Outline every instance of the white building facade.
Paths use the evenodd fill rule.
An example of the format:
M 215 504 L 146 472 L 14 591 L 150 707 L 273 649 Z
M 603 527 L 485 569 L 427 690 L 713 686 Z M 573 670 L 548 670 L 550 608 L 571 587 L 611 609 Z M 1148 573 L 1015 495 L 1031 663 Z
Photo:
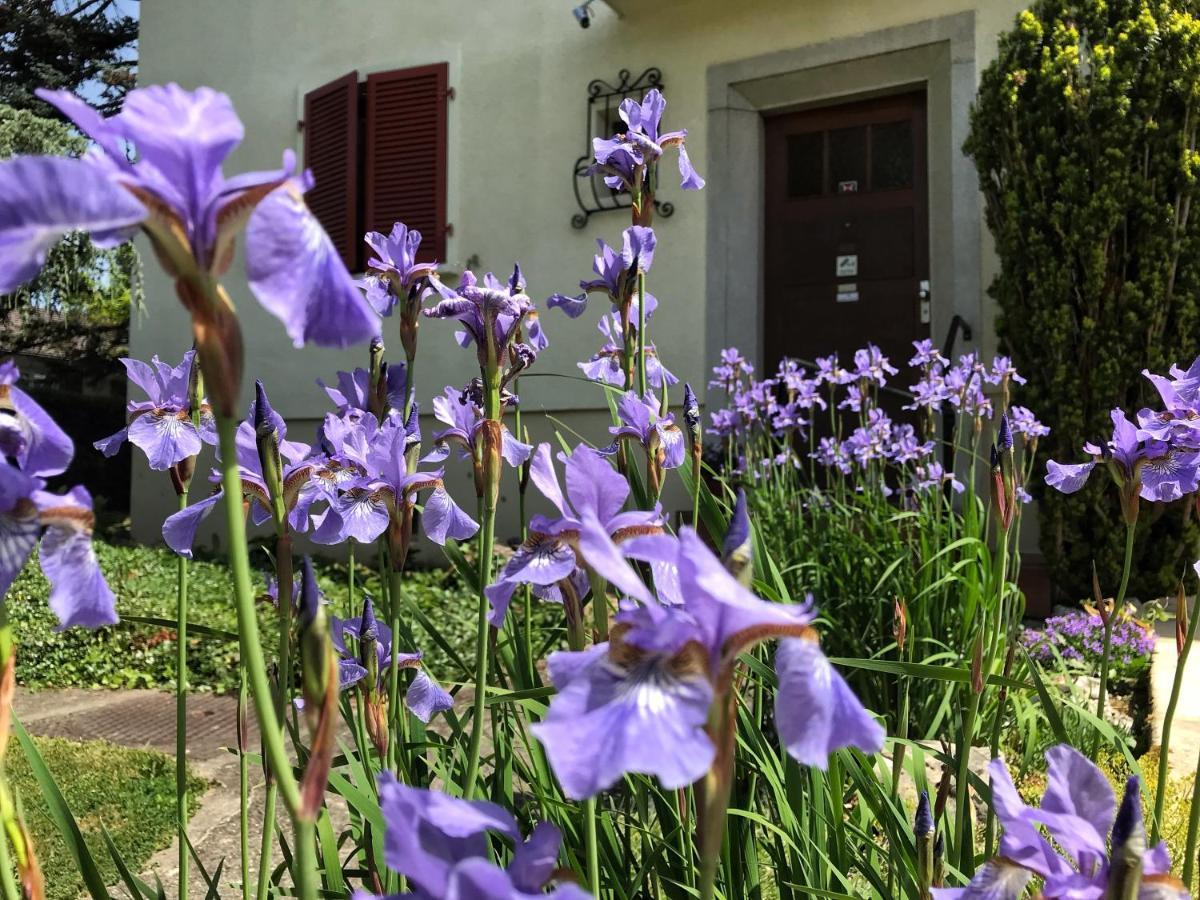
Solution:
M 688 128 L 687 149 L 708 185 L 700 193 L 679 190 L 672 158 L 664 159 L 655 228 L 659 242 L 647 287 L 660 300 L 651 335 L 668 367 L 700 390 L 720 348 L 735 345 L 761 366 L 784 353 L 804 358 L 873 341 L 895 348 L 924 335 L 943 345 L 956 316 L 970 328 L 970 340 L 955 326 L 955 350 L 994 351 L 987 286 L 995 270 L 972 163 L 961 152 L 978 78 L 1022 4 L 1011 0 L 883 0 L 596 1 L 588 5 L 589 27 L 580 28 L 569 0 L 155 0 L 142 6 L 140 82 L 207 85 L 230 94 L 248 133 L 229 165 L 231 171 L 275 168 L 285 147 L 304 157 L 324 88 L 337 82 L 358 93 L 356 149 L 318 141 L 308 152 L 355 160 L 337 183 L 349 204 L 328 193 L 312 202 L 335 233 L 351 235 L 412 204 L 409 224 L 421 227 L 452 282 L 464 267 L 506 275 L 519 260 L 534 300 L 572 291 L 589 275 L 596 237 L 618 244 L 629 211 L 600 209 L 620 203 L 576 170 L 620 98 L 659 84 L 667 100 L 665 128 Z M 292 348 L 280 325 L 256 305 L 235 265 L 227 286 L 239 310 L 246 341 L 247 402 L 254 377 L 261 378 L 295 438 L 308 439 L 329 404 L 315 380 L 365 364 L 366 348 L 352 352 Z M 571 379 L 528 377 L 520 385 L 535 440 L 569 428 L 601 443 L 608 414 L 603 394 Z M 147 265 L 148 312 L 132 325 L 132 356 L 178 356 L 190 344 L 187 320 L 167 279 Z M 419 331 L 418 394 L 425 405 L 447 385 L 461 385 L 472 375 L 473 355 L 455 346 L 450 324 L 426 320 Z M 595 326 L 606 305 L 596 301 L 580 321 L 542 310 L 550 342 L 534 371 L 570 374 L 603 342 Z M 134 464 L 134 535 L 152 541 L 175 503 L 164 478 Z M 515 531 L 513 486 L 507 487 L 500 536 Z M 402 358 L 394 319 L 382 331 L 395 359 Z M 398 83 L 392 111 L 377 88 Z M 451 486 L 465 502 L 471 491 L 465 477 Z

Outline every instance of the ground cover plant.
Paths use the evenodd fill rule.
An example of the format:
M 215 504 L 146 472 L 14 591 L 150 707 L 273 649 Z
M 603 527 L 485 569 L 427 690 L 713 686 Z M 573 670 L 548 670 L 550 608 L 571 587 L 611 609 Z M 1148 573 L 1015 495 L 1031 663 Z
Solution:
M 20 633 L 23 652 L 17 659 L 16 674 L 19 684 L 36 689 L 69 687 L 132 688 L 174 688 L 177 659 L 176 628 L 170 613 L 175 603 L 177 558 L 169 549 L 96 539 L 94 545 L 101 569 L 115 593 L 123 621 L 101 629 L 56 631 L 57 620 L 47 606 L 50 584 L 37 565 L 26 566 L 10 586 L 6 601 L 12 627 Z M 235 694 L 239 686 L 236 612 L 229 601 L 233 584 L 228 567 L 219 561 L 196 560 L 190 565 L 191 622 L 202 629 L 188 638 L 189 679 L 192 689 Z M 471 615 L 457 600 L 463 588 L 455 572 L 444 570 L 411 571 L 407 584 L 416 604 L 429 616 L 439 614 L 441 633 L 458 654 L 467 652 L 474 633 Z M 344 562 L 318 565 L 318 579 L 333 608 L 344 615 L 349 610 L 348 570 Z M 260 604 L 260 624 L 265 642 L 277 639 L 274 609 Z M 357 565 L 356 578 L 364 591 L 377 592 L 375 573 Z M 450 661 L 440 645 L 430 645 L 431 664 L 440 670 Z M 265 598 L 270 576 L 260 571 L 253 584 L 257 595 Z M 264 567 L 270 563 L 266 555 L 257 556 Z
M 259 724 L 261 747 L 237 746 L 243 774 L 260 765 L 270 774 L 261 804 L 245 805 L 240 859 L 226 861 L 237 888 L 214 876 L 210 895 L 471 897 L 1020 897 L 1186 897 L 1192 880 L 1200 804 L 1193 803 L 1181 860 L 1160 843 L 1171 785 L 1165 766 L 1146 784 L 1125 740 L 1106 720 L 1111 653 L 1124 609 L 1140 512 L 1196 492 L 1200 475 L 1200 362 L 1150 377 L 1163 402 L 1129 417 L 1114 409 L 1112 437 L 1042 468 L 1035 447 L 1047 428 L 1015 400 L 1023 377 L 1005 357 L 944 359 L 928 341 L 914 344 L 907 418 L 886 413 L 878 397 L 899 369 L 873 346 L 809 369 L 787 360 L 766 380 L 732 347 L 716 364 L 707 421 L 690 386 L 673 410 L 669 350 L 650 341 L 655 310 L 676 300 L 654 281 L 654 194 L 673 156 L 683 190 L 704 189 L 657 89 L 622 104 L 620 131 L 595 143 L 595 173 L 630 196 L 632 223 L 599 249 L 579 290 L 534 301 L 522 269 L 443 282 L 436 263 L 417 262 L 422 236 L 403 225 L 367 236 L 369 276 L 355 283 L 302 199 L 311 182 L 286 151 L 280 170 L 225 177 L 221 165 L 244 131 L 227 96 L 173 85 L 132 90 L 119 114 L 103 120 L 69 93 L 42 94 L 97 142 L 84 160 L 24 156 L 0 165 L 0 292 L 31 279 L 61 233 L 85 229 L 104 242 L 142 229 L 191 317 L 194 346 L 181 360 L 124 360 L 133 387 L 128 426 L 95 446 L 107 456 L 129 441 L 180 499 L 162 534 L 175 555 L 173 607 L 138 625 L 174 628 L 178 703 L 177 829 L 187 836 L 186 709 L 199 568 L 190 561 L 202 521 L 217 512 L 224 526 L 236 616 L 238 699 Z M 1022 651 L 1018 534 L 1031 480 L 1076 492 L 1098 466 L 1112 477 L 1125 547 L 1119 586 L 1094 598 L 1102 623 L 1097 703 L 1065 696 Z M 6 589 L 35 550 L 61 628 L 111 628 L 119 609 L 92 542 L 93 520 L 86 490 L 49 494 L 43 479 L 62 472 L 77 449 L 25 392 L 11 363 L 1 368 L 0 571 Z M 363 367 L 330 378 L 321 428 L 312 445 L 298 441 L 258 380 L 248 411 L 236 401 L 247 368 L 236 311 L 223 285 L 238 238 L 251 292 L 299 345 L 363 346 Z M 532 442 L 518 397 L 553 334 L 600 306 L 602 345 L 573 378 L 610 408 L 613 424 L 597 434 Z M 465 643 L 418 601 L 409 558 L 417 525 L 456 570 L 475 630 Z M 5 826 L 0 884 L 6 898 L 45 894 L 35 846 L 1 767 L 0 814 Z M 293 552 L 296 534 L 372 561 L 372 578 L 345 577 L 345 598 L 332 602 L 311 559 Z M 502 482 L 546 501 L 548 513 L 523 516 L 524 542 L 503 562 L 496 553 L 496 506 Z M 418 350 L 429 341 L 460 347 L 461 384 L 421 384 Z M 57 820 L 92 896 L 110 894 L 64 803 Z M 22 637 L 10 617 L 0 628 L 0 712 L 6 712 Z M 259 586 L 246 521 L 270 529 L 271 580 Z M 690 524 L 676 527 L 660 499 L 675 478 L 690 495 Z M 452 496 L 443 477 L 450 466 L 467 467 L 475 497 Z M 1090 757 L 1123 759 L 1129 778 L 1115 789 Z M 1198 620 L 1181 600 L 1180 671 Z M 140 900 L 160 892 L 120 865 L 123 888 Z M 1044 791 L 1022 797 L 1013 778 L 1044 770 Z M 218 448 L 215 470 L 195 472 L 203 443 Z M 387 351 L 382 328 L 396 321 L 401 355 Z M 350 813 L 344 828 L 329 813 L 335 796 Z M 249 846 L 249 817 L 262 821 L 262 843 Z M 949 434 L 935 427 L 941 410 L 955 412 Z M 704 464 L 706 432 L 720 464 Z M 422 431 L 422 403 L 437 422 Z
M 105 883 L 115 884 L 120 875 L 105 849 L 105 831 L 128 865 L 139 871 L 155 851 L 167 847 L 176 829 L 174 760 L 160 752 L 122 748 L 101 741 L 77 742 L 55 738 L 33 738 L 37 752 L 63 792 L 64 799 L 79 821 Z M 75 900 L 86 887 L 70 844 L 59 835 L 50 806 L 43 797 L 39 779 L 14 737 L 9 753 L 8 777 L 13 790 L 24 798 L 25 817 L 42 866 L 46 884 L 46 897 L 52 900 Z M 192 775 L 189 787 L 197 799 L 204 788 L 204 783 Z

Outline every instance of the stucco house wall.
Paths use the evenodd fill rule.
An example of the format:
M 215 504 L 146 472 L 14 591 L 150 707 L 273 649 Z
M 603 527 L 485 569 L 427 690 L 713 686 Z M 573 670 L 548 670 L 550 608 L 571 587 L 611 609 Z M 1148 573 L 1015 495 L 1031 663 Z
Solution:
M 940 342 L 950 317 L 958 311 L 974 326 L 975 343 L 985 354 L 993 351 L 986 286 L 995 270 L 971 167 L 959 151 L 979 71 L 995 55 L 996 37 L 1024 4 L 1015 0 L 764 0 L 731 4 L 722 0 L 613 0 L 616 9 L 595 2 L 591 28 L 579 29 L 566 0 L 156 0 L 142 5 L 140 61 L 142 83 L 206 84 L 231 94 L 248 134 L 229 165 L 230 172 L 276 167 L 283 148 L 303 149 L 297 128 L 304 93 L 355 68 L 360 74 L 448 60 L 455 97 L 449 107 L 447 270 L 458 271 L 470 258 L 479 270 L 507 273 L 519 259 L 535 301 L 587 277 L 596 236 L 614 242 L 627 221 L 624 213 L 597 214 L 582 231 L 573 228 L 572 164 L 584 151 L 585 87 L 590 80 L 657 65 L 663 74 L 669 128 L 688 127 L 691 158 L 710 183 L 702 193 L 680 191 L 668 159 L 659 198 L 675 203 L 675 215 L 655 221 L 659 242 L 649 286 L 661 301 L 653 337 L 679 378 L 703 385 L 716 348 L 737 341 L 750 356 L 757 351 L 761 213 L 761 113 L 924 84 L 929 96 L 930 231 L 934 339 Z M 292 348 L 280 326 L 256 305 L 235 266 L 226 284 L 238 307 L 246 339 L 247 402 L 253 377 L 261 377 L 296 438 L 308 439 L 328 404 L 314 380 L 364 363 L 365 353 Z M 545 413 L 597 440 L 606 424 L 602 393 L 560 378 L 525 378 L 520 386 L 526 413 Z M 148 312 L 132 325 L 132 356 L 177 356 L 189 345 L 188 324 L 168 280 L 147 265 Z M 468 379 L 473 359 L 454 346 L 448 324 L 426 320 L 421 329 L 418 381 L 422 399 Z M 597 303 L 580 322 L 543 314 L 552 345 L 537 361 L 537 372 L 569 373 L 600 345 L 595 325 L 604 304 Z M 164 478 L 134 464 L 134 535 L 152 541 L 174 502 Z M 501 537 L 515 529 L 514 496 L 502 508 Z M 548 439 L 556 424 L 533 415 L 534 438 Z M 387 321 L 383 336 L 399 350 L 394 321 Z M 465 502 L 471 491 L 465 479 L 451 486 Z

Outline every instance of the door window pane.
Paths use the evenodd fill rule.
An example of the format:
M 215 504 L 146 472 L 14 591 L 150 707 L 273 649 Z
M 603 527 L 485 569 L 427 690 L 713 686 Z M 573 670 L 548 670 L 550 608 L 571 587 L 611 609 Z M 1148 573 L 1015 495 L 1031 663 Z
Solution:
M 911 187 L 913 183 L 914 153 L 911 122 L 907 120 L 872 126 L 871 149 L 871 190 L 881 190 Z
M 829 131 L 830 166 L 832 186 L 836 193 L 852 193 L 866 190 L 865 178 L 866 150 L 866 126 L 854 127 Z
M 789 197 L 802 197 L 823 194 L 824 185 L 823 132 L 787 136 L 787 188 Z

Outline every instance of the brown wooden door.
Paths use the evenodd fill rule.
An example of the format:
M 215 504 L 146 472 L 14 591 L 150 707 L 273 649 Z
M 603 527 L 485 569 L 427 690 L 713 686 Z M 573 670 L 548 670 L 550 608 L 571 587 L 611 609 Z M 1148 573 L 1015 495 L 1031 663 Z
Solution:
M 769 374 L 784 355 L 809 360 L 837 351 L 845 364 L 856 349 L 873 340 L 899 368 L 911 357 L 911 341 L 929 336 L 929 325 L 922 322 L 920 283 L 928 278 L 928 206 L 924 92 L 918 92 L 776 116 L 766 119 L 765 363 Z

